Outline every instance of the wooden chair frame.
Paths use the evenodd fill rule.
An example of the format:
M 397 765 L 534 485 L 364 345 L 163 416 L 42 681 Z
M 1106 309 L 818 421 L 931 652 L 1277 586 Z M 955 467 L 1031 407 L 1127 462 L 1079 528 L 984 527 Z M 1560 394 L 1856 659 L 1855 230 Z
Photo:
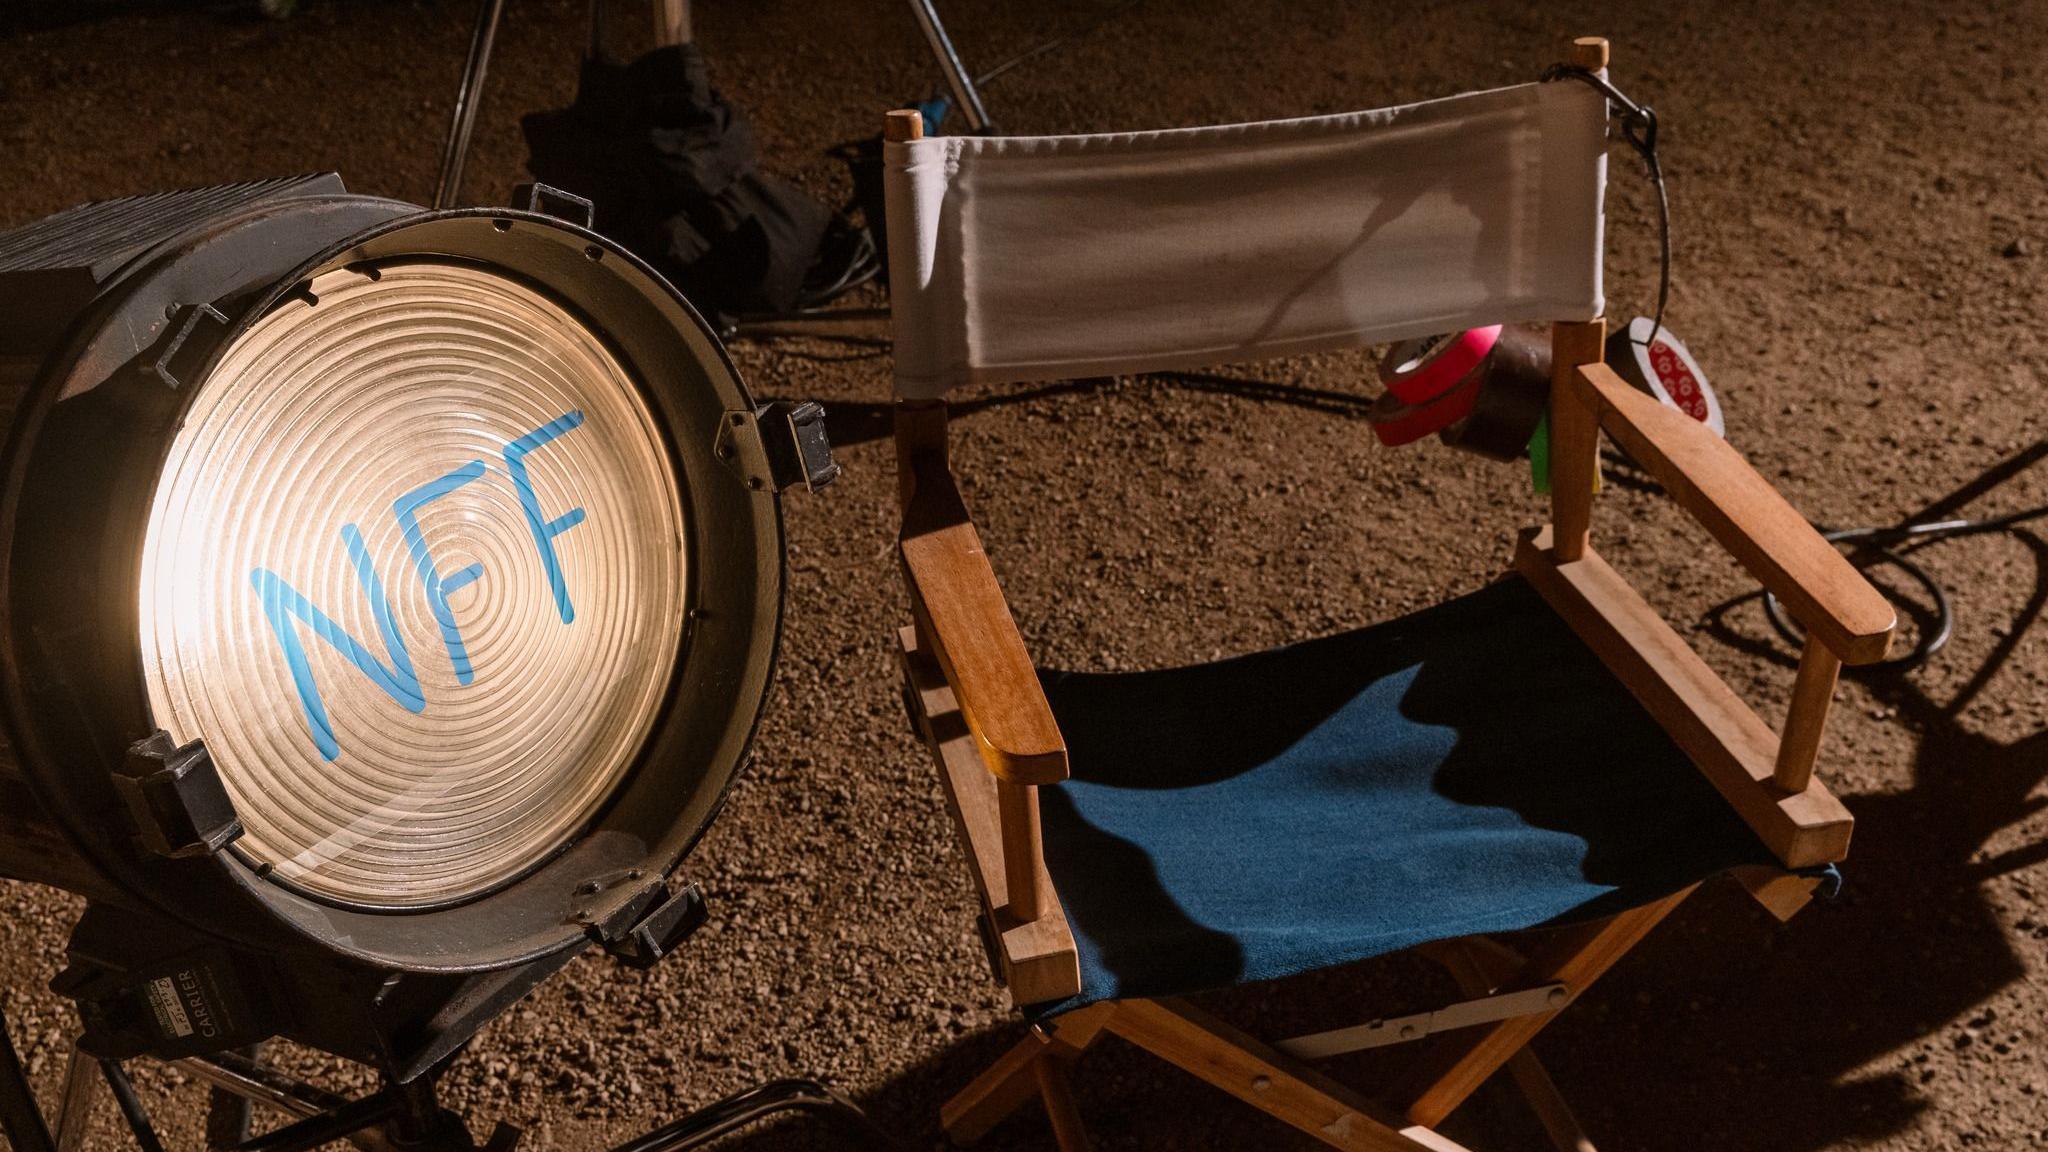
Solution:
M 1808 902 L 1818 881 L 1794 872 L 1844 859 L 1853 820 L 1813 771 L 1840 666 L 1882 659 L 1895 622 L 1891 605 L 1723 439 L 1627 385 L 1603 365 L 1604 321 L 1555 324 L 1551 420 L 1552 524 L 1521 535 L 1513 564 L 1685 751 L 1785 867 L 1744 869 L 1736 877 L 1772 913 L 1786 920 Z M 1457 1149 L 1433 1129 L 1504 1065 L 1560 1150 L 1588 1152 L 1592 1146 L 1526 1044 L 1691 893 L 1691 888 L 1644 906 L 1554 933 L 1529 957 L 1486 937 L 1444 942 L 1417 950 L 1444 965 L 1471 1001 L 1405 1020 L 1446 1023 L 1405 1083 L 1374 1101 L 1333 1082 L 1299 1060 L 1176 999 L 1102 1001 L 1046 1021 L 941 1109 L 943 1126 L 957 1142 L 973 1140 L 1035 1095 L 1044 1102 L 1058 1145 L 1067 1152 L 1088 1147 L 1067 1071 L 1102 1034 L 1119 1035 L 1333 1147 L 1364 1150 Z M 915 618 L 901 633 L 908 711 L 934 754 L 979 893 L 993 966 L 1020 1006 L 1063 999 L 1081 989 L 1075 942 L 1043 858 L 1036 789 L 1068 777 L 1067 753 L 1058 726 L 949 466 L 944 401 L 900 401 L 894 423 L 903 524 L 898 546 Z M 1804 624 L 1808 634 L 1782 735 L 1763 722 L 1588 544 L 1602 431 L 1619 444 Z M 906 142 L 922 134 L 917 112 L 894 112 L 887 121 L 887 138 Z M 1576 40 L 1572 62 L 1595 69 L 1607 65 L 1605 40 Z M 1436 1029 L 1405 1023 L 1400 1040 Z

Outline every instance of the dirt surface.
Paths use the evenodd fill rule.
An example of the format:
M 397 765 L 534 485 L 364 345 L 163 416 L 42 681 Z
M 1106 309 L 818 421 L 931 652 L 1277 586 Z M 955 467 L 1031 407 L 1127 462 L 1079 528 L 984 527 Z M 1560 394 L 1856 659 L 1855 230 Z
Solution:
M 1373 106 L 1531 78 L 1573 32 L 1614 37 L 1616 81 L 1663 113 L 1679 256 L 1671 316 L 1724 395 L 1730 436 L 1806 513 L 1827 524 L 1886 523 L 1924 512 L 1987 514 L 2048 502 L 2048 293 L 2048 6 L 2025 4 L 1421 5 L 1155 1 L 990 88 L 991 111 L 1018 132 L 1161 127 Z M 1823 771 L 1859 818 L 1846 895 L 1781 926 L 1725 885 L 1696 897 L 1536 1045 L 1603 1149 L 2029 1148 L 2048 1143 L 2048 873 L 2048 626 L 2048 539 L 2026 532 L 1956 540 L 1920 554 L 1953 595 L 1958 631 L 1948 651 L 1913 673 L 1857 678 L 1843 689 Z M 1019 1035 L 972 931 L 972 896 L 932 769 L 903 724 L 890 638 L 907 611 L 890 556 L 893 480 L 886 435 L 887 361 L 826 344 L 743 345 L 734 354 L 759 393 L 825 401 L 847 474 L 823 496 L 789 501 L 792 590 L 784 664 L 752 772 L 685 871 L 707 887 L 713 919 L 682 956 L 645 975 L 582 960 L 488 1030 L 447 1082 L 481 1134 L 499 1117 L 527 1126 L 537 1148 L 596 1149 L 765 1076 L 807 1073 L 842 1086 L 915 1146 L 936 1142 L 936 1106 Z M 1543 516 L 1523 471 L 1441 449 L 1378 450 L 1361 418 L 1369 371 L 1362 356 L 1265 363 L 1202 386 L 1153 379 L 976 394 L 963 403 L 955 456 L 1028 641 L 1047 666 L 1124 670 L 1192 661 L 1370 623 L 1476 587 L 1503 568 L 1515 530 Z M 426 199 L 472 11 L 469 4 L 309 0 L 298 19 L 274 25 L 195 8 L 86 19 L 0 41 L 0 225 L 108 195 L 333 168 L 356 190 Z M 719 84 L 755 118 L 771 167 L 837 199 L 845 177 L 821 152 L 937 84 L 904 5 L 893 0 L 703 0 L 697 21 Z M 1785 706 L 1792 657 L 1764 625 L 1749 582 L 1660 498 L 1622 478 L 1600 500 L 1598 544 L 1768 717 Z M 1114 1041 L 1081 1065 L 1079 1101 L 1103 1147 L 1294 1148 L 1305 1140 Z M 516 114 L 568 100 L 583 26 L 580 1 L 514 0 L 472 158 L 471 200 L 501 202 L 522 173 Z M 0 988 L 39 1089 L 54 1096 L 70 1017 L 46 991 L 78 902 L 47 890 L 0 884 Z M 1218 1005 L 1261 1034 L 1409 1008 L 1447 993 L 1440 977 L 1399 960 L 1221 997 Z M 1610 305 L 1617 316 L 1648 309 L 1655 271 L 1649 202 L 1631 157 L 1617 151 L 1610 213 Z M 984 66 L 1098 10 L 1089 0 L 949 7 L 963 55 Z M 1485 1148 L 1533 1148 L 1541 1137 L 1510 1093 L 1492 1086 L 1448 1130 Z M 179 1148 L 198 1147 L 198 1089 L 148 1070 L 143 1093 Z M 1048 1147 L 1043 1117 L 1027 1108 L 985 1146 Z M 799 1122 L 752 1137 L 750 1147 L 834 1146 Z M 103 1102 L 91 1145 L 123 1147 Z M 1340 1062 L 1332 1071 L 1370 1083 L 1386 1064 Z M 1329 391 L 1322 399 L 1232 381 Z M 344 1073 L 293 1058 L 339 1087 Z

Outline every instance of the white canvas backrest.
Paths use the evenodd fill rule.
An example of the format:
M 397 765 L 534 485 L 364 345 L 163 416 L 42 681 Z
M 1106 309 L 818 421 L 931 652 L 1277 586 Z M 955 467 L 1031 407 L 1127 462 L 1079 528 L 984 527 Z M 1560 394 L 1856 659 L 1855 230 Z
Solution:
M 933 398 L 960 384 L 1073 378 L 1178 369 L 1379 343 L 1494 323 L 1593 319 L 1601 314 L 1606 105 L 1583 83 L 1534 83 L 1375 111 L 1197 129 L 1052 137 L 941 137 L 884 145 L 897 393 L 906 398 Z

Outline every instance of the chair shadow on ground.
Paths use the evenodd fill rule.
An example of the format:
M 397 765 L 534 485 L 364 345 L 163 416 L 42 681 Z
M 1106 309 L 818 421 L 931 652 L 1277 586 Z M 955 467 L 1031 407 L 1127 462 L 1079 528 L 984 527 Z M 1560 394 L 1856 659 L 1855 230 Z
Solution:
M 2033 587 L 1996 646 L 1948 700 L 1935 700 L 1908 670 L 1863 676 L 1865 688 L 1907 728 L 1920 734 L 1906 790 L 1843 795 L 1857 821 L 1844 899 L 1809 911 L 1771 942 L 1771 954 L 1718 956 L 1706 984 L 1719 1003 L 1685 1018 L 1686 1040 L 1657 1049 L 1603 1054 L 1613 1067 L 1656 1068 L 1659 1083 L 1719 1083 L 1719 1093 L 1772 1120 L 1773 1148 L 1810 1149 L 1897 1132 L 1927 1106 L 1910 1050 L 1922 1043 L 1995 1046 L 2022 1021 L 1998 1022 L 1987 1004 L 2028 970 L 1984 885 L 2048 859 L 2048 840 L 1983 856 L 1994 837 L 2048 805 L 2033 794 L 2048 777 L 2048 730 L 2005 743 L 1973 730 L 1963 716 L 2048 608 L 2048 540 L 2022 527 L 2007 533 L 2027 549 L 2033 563 Z M 2044 440 L 1906 519 L 1914 523 L 1942 519 L 2048 455 Z M 1735 611 L 1761 612 L 1755 594 L 1715 607 L 1708 630 L 1722 642 L 1793 668 L 1796 654 L 1736 629 Z M 1616 1146 L 1655 1146 L 1655 1135 L 1639 1129 Z M 1627 1079 L 1589 1068 L 1592 1077 L 1625 1094 Z M 1866 1067 L 1894 1052 L 1905 1066 L 1888 1072 Z M 1658 978 L 1646 963 L 1627 982 L 1646 986 Z M 1903 612 L 1925 628 L 1932 619 L 1908 603 Z M 2021 921 L 2017 930 L 2040 938 L 2048 929 Z M 1724 924 L 1731 909 L 1715 909 Z
M 1682 1131 L 1689 1149 L 1818 1150 L 1904 1131 L 1927 1106 L 1915 1047 L 1992 1048 L 2028 1021 L 1999 1021 L 1989 1004 L 2028 970 L 1985 887 L 1991 881 L 2048 860 L 2048 839 L 1983 855 L 1995 836 L 2048 805 L 2033 794 L 2048 777 L 2048 730 L 2005 743 L 1972 730 L 1963 715 L 2048 609 L 2048 539 L 2016 528 L 2034 563 L 2033 589 L 1991 652 L 1948 700 L 1936 700 L 1907 672 L 1866 676 L 1869 692 L 1920 737 L 1907 789 L 1844 795 L 1858 822 L 1844 896 L 1814 907 L 1781 929 L 1727 885 L 1698 896 L 1536 1044 L 1603 1149 L 1664 1148 Z M 1091 1053 L 1077 1081 L 1084 1112 L 1113 1130 L 1143 1120 L 1144 1147 L 1211 1147 L 1222 1132 L 1271 1133 L 1271 1147 L 1310 1147 L 1245 1107 L 1140 1053 L 1107 1050 Z M 913 1146 L 931 1145 L 939 1105 L 1015 1042 L 1015 1025 L 960 1037 L 867 1095 L 862 1104 Z M 1908 518 L 1915 521 L 1944 517 L 2048 456 L 2045 440 Z M 1708 630 L 1724 643 L 1792 668 L 1795 655 L 1734 626 L 1733 613 L 1758 610 L 1752 595 L 1715 607 Z M 1363 984 L 1384 987 L 1383 959 L 1317 981 L 1323 1011 L 1364 1017 L 1388 1005 L 1328 999 Z M 839 1147 L 829 1133 L 782 1125 L 733 1144 L 744 1148 Z M 1501 1093 L 1481 1093 L 1471 1105 L 1481 1126 L 1464 1137 L 1483 1147 L 1523 1145 L 1489 1140 L 1492 1125 L 1516 1124 Z M 989 1141 L 998 1148 L 1050 1146 L 1042 1117 L 1030 1106 Z M 1425 1000 L 1441 992 L 1419 968 L 1394 969 Z M 1171 1100 L 1131 1098 L 1132 1117 L 1119 1116 L 1106 1100 L 1148 1092 Z M 2021 923 L 2017 932 L 2048 939 L 2048 926 Z M 1384 1080 L 1358 1080 L 1367 1093 Z

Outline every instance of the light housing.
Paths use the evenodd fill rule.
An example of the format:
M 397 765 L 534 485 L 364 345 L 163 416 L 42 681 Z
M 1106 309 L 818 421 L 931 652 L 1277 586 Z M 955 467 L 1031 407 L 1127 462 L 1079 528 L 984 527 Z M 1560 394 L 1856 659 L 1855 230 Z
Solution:
M 658 275 L 583 225 L 527 210 L 432 211 L 348 193 L 331 176 L 95 204 L 0 238 L 0 280 L 42 304 L 0 323 L 0 413 L 11 409 L 0 495 L 1 871 L 150 912 L 265 954 L 304 948 L 380 970 L 468 974 L 531 962 L 630 927 L 709 822 L 745 755 L 772 671 L 781 611 L 783 550 L 777 487 L 759 475 L 758 410 L 707 327 Z M 158 731 L 204 742 L 243 828 L 224 850 L 170 859 L 146 847 L 114 782 L 131 750 Z

